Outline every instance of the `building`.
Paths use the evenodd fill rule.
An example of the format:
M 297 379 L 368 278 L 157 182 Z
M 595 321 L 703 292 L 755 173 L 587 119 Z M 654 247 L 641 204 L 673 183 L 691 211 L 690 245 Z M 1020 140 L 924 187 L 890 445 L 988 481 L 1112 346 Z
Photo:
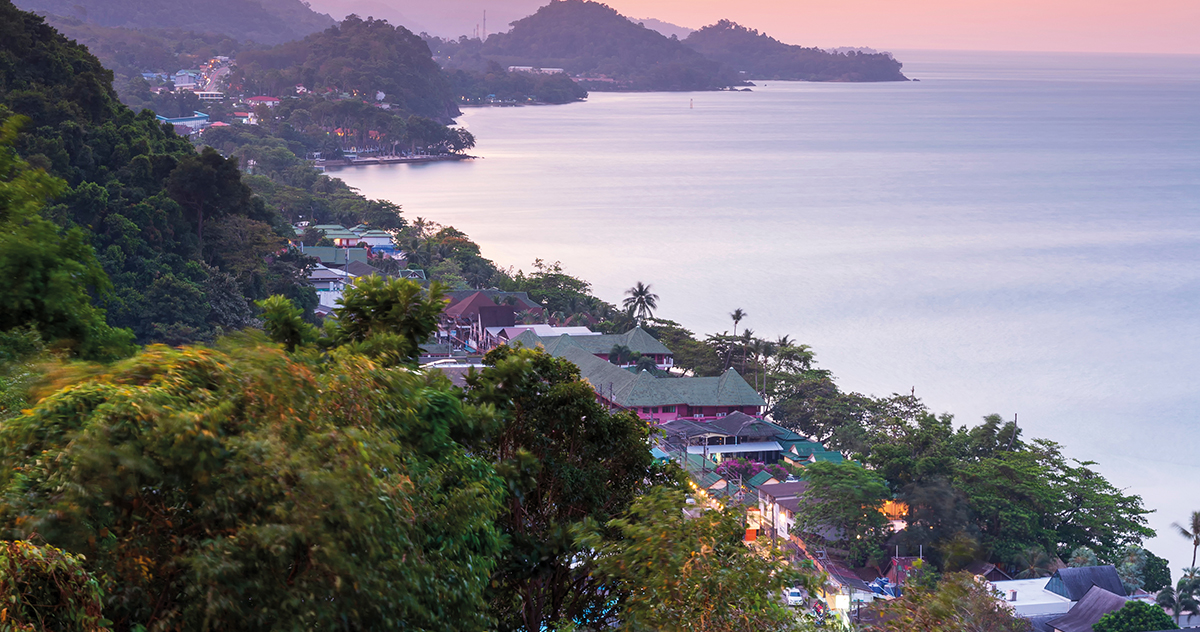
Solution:
M 259 105 L 265 105 L 270 108 L 276 107 L 280 102 L 279 98 L 266 96 L 255 96 L 244 100 L 252 107 Z
M 1128 600 L 1125 596 L 1116 594 L 1094 584 L 1070 609 L 1065 615 L 1031 618 L 1034 629 L 1049 632 L 1092 632 L 1093 626 L 1106 614 L 1122 609 Z
M 162 123 L 170 124 L 176 127 L 183 127 L 188 129 L 190 133 L 195 133 L 208 126 L 209 120 L 209 115 L 198 111 L 194 111 L 193 116 L 185 117 L 169 118 L 160 115 L 155 117 Z
M 652 357 L 658 370 L 669 371 L 673 366 L 673 352 L 638 326 L 624 334 L 594 335 L 590 333 L 584 337 L 568 336 L 544 337 L 532 332 L 520 335 L 510 342 L 531 348 L 542 347 L 553 356 L 560 346 L 567 345 L 577 346 L 605 361 L 611 360 L 610 355 L 614 347 L 623 347 L 642 357 Z M 631 361 L 618 366 L 626 367 L 635 366 Z
M 761 485 L 757 488 L 758 506 L 763 528 L 774 537 L 786 540 L 791 539 L 790 531 L 796 520 L 796 514 L 802 497 L 809 484 L 805 481 Z
M 223 93 L 216 91 L 195 91 L 194 93 L 200 101 L 219 101 L 223 100 L 225 96 Z
M 508 72 L 515 72 L 531 74 L 542 74 L 546 75 L 559 74 L 565 74 L 565 70 L 561 68 L 545 68 L 530 66 L 508 66 Z
M 1049 615 L 1060 616 L 1069 612 L 1095 586 L 1124 600 L 1126 595 L 1122 582 L 1114 567 L 1110 565 L 1098 566 L 1058 569 L 1050 578 L 1022 579 L 992 582 L 993 587 L 1002 593 L 1002 603 L 1018 616 L 1027 618 L 1042 617 Z
M 348 262 L 358 261 L 364 263 L 368 262 L 368 251 L 361 248 L 345 248 L 317 246 L 304 246 L 302 244 L 297 247 L 303 254 L 316 258 L 321 264 L 331 268 L 343 269 Z

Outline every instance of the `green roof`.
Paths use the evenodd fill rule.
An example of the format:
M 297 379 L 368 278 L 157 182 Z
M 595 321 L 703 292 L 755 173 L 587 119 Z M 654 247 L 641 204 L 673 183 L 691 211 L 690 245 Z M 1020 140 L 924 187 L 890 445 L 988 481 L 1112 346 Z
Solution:
M 814 460 L 817 462 L 821 462 L 842 463 L 845 459 L 843 455 L 839 452 L 833 451 L 835 452 L 817 452 L 812 455 Z
M 531 331 L 524 332 L 512 341 L 519 341 L 529 348 L 534 348 L 540 344 L 552 355 L 561 355 L 555 351 L 562 345 L 576 346 L 592 354 L 609 354 L 613 347 L 619 345 L 627 347 L 632 351 L 644 355 L 674 355 L 666 346 L 639 327 L 635 328 L 623 334 L 610 334 L 578 336 L 539 337 Z
M 350 248 L 309 246 L 302 249 L 303 254 L 317 258 L 322 264 L 342 265 L 346 263 L 346 257 L 348 252 L 350 261 L 358 261 L 366 263 L 368 258 L 367 250 L 360 248 Z
M 668 378 L 656 377 L 648 372 L 632 373 L 610 363 L 579 347 L 561 345 L 546 351 L 553 355 L 570 360 L 579 367 L 581 375 L 602 397 L 624 408 L 671 405 L 706 406 L 765 406 L 764 399 L 732 368 L 718 377 L 690 377 Z
M 746 481 L 746 485 L 750 487 L 756 488 L 774 479 L 773 475 L 764 470 L 755 475 Z M 777 479 L 776 482 L 780 482 Z

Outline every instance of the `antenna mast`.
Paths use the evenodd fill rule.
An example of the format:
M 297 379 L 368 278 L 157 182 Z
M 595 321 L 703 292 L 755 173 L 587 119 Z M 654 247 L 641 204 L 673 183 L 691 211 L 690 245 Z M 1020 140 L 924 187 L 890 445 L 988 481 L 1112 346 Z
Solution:
M 483 12 L 483 28 L 482 41 L 486 41 L 487 37 L 486 20 L 486 9 Z

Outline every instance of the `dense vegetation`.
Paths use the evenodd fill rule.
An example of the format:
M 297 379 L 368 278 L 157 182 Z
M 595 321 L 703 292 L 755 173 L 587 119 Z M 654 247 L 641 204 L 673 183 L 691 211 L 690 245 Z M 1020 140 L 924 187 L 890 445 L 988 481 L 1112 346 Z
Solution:
M 139 29 L 181 29 L 198 32 L 223 34 L 238 40 L 249 40 L 270 44 L 286 42 L 328 27 L 334 22 L 330 16 L 314 12 L 302 0 L 215 0 L 203 3 L 191 3 L 168 0 L 144 0 L 134 3 L 117 0 L 20 0 L 19 6 L 25 10 L 89 22 L 100 26 Z
M 685 46 L 676 39 L 670 39 L 653 30 L 631 22 L 606 5 L 586 0 L 556 0 L 538 10 L 534 15 L 514 22 L 510 31 L 489 36 L 478 54 L 496 61 L 502 66 L 517 65 L 562 68 L 571 73 L 594 79 L 584 83 L 591 90 L 620 89 L 649 90 L 710 90 L 741 84 L 735 73 Z M 602 77 L 615 82 L 603 82 Z
M 290 227 L 242 182 L 237 165 L 213 152 L 198 154 L 189 142 L 160 125 L 149 110 L 136 114 L 118 101 L 110 85 L 112 75 L 82 47 L 65 40 L 35 15 L 19 11 L 6 0 L 0 6 L 0 106 L 28 119 L 14 147 L 29 163 L 64 181 L 54 202 L 41 215 L 83 238 L 82 249 L 92 253 L 107 280 L 93 285 L 102 291 L 111 280 L 111 291 L 97 296 L 111 326 L 132 330 L 139 341 L 181 342 L 211 338 L 219 330 L 236 330 L 252 323 L 251 301 L 279 292 L 308 305 L 314 304 L 313 292 L 304 285 L 305 262 L 291 254 L 278 254 Z
M 692 33 L 684 40 L 685 44 L 709 58 L 727 65 L 743 73 L 750 79 L 800 80 L 809 81 L 904 81 L 908 79 L 901 73 L 901 63 L 884 53 L 869 54 L 856 52 L 837 53 L 785 44 L 767 35 L 726 20 L 722 20 Z
M 248 51 L 239 56 L 230 84 L 235 91 L 272 96 L 293 95 L 298 84 L 315 93 L 341 93 L 372 102 L 379 100 L 403 111 L 447 123 L 459 113 L 449 82 L 433 60 L 429 48 L 421 38 L 402 27 L 394 27 L 383 20 L 361 19 L 353 15 L 322 32 L 266 50 Z

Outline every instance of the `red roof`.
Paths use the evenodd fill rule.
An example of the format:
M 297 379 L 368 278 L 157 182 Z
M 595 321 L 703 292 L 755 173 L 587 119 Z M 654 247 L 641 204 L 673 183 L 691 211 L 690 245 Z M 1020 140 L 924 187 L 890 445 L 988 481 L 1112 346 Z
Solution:
M 220 127 L 231 126 L 227 123 L 221 122 L 215 122 L 213 123 L 212 123 L 211 127 Z
M 445 314 L 452 317 L 475 316 L 479 314 L 479 307 L 496 307 L 496 304 L 482 292 L 476 292 L 465 299 L 452 305 L 445 310 Z

